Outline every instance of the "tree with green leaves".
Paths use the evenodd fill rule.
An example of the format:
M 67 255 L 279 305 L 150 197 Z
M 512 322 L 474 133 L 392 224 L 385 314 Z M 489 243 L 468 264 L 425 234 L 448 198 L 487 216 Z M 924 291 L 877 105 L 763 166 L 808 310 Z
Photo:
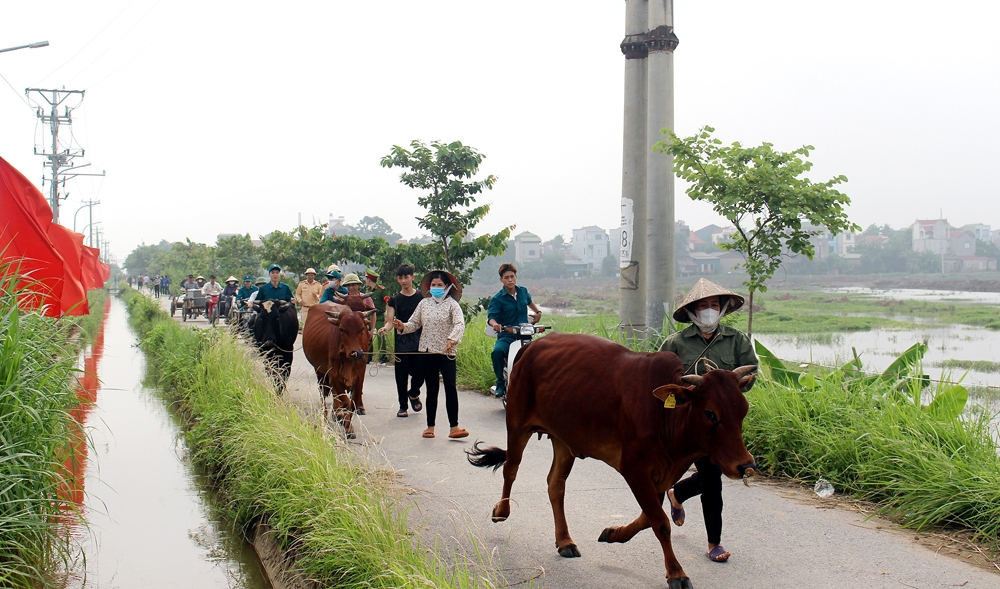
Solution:
M 749 277 L 744 283 L 749 292 L 748 334 L 752 334 L 753 300 L 755 291 L 767 292 L 766 283 L 781 265 L 784 257 L 790 254 L 804 255 L 812 259 L 815 251 L 811 238 L 827 230 L 834 234 L 862 229 L 848 220 L 845 208 L 850 202 L 850 198 L 833 187 L 848 180 L 843 174 L 824 182 L 815 183 L 803 176 L 813 165 L 805 159 L 814 148 L 807 145 L 790 152 L 776 151 L 769 142 L 756 147 L 744 147 L 738 143 L 727 146 L 712 136 L 713 128 L 706 126 L 690 137 L 682 138 L 667 130 L 668 138 L 655 144 L 652 150 L 673 155 L 676 176 L 691 183 L 686 193 L 693 199 L 710 203 L 716 213 L 727 219 L 737 229 L 733 239 L 719 245 L 722 249 L 740 252 L 744 257 L 744 267 Z
M 222 281 L 229 275 L 233 275 L 242 281 L 243 276 L 249 274 L 255 277 L 262 273 L 260 251 L 253 243 L 249 234 L 219 238 L 213 252 L 214 257 L 213 264 L 214 271 Z
M 436 265 L 444 268 L 452 273 L 464 284 L 468 284 L 474 271 L 486 257 L 502 253 L 514 226 L 508 227 L 492 235 L 473 236 L 473 229 L 489 212 L 490 204 L 476 205 L 476 196 L 493 187 L 497 179 L 492 174 L 481 180 L 474 180 L 484 157 L 477 150 L 458 141 L 447 143 L 435 141 L 429 145 L 414 139 L 408 149 L 397 145 L 380 161 L 384 168 L 401 168 L 400 181 L 407 186 L 429 192 L 418 198 L 418 204 L 427 210 L 427 215 L 418 218 L 419 225 L 431 233 L 435 240 L 427 247 Z

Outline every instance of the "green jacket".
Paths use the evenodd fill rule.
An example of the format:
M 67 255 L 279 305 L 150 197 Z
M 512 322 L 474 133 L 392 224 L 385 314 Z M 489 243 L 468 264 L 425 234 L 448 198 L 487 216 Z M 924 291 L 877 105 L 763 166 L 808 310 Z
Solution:
M 732 370 L 743 365 L 758 365 L 758 360 L 753 350 L 750 339 L 746 334 L 732 327 L 720 325 L 711 341 L 711 346 L 700 334 L 697 326 L 693 325 L 668 337 L 659 349 L 677 354 L 683 363 L 688 374 L 704 374 L 707 370 L 704 363 L 697 362 L 702 356 L 716 364 L 719 369 Z

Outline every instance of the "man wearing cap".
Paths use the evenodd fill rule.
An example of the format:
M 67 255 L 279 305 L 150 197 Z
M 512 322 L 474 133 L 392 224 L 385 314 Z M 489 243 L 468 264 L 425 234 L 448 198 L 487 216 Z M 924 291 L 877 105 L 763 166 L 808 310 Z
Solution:
M 720 324 L 721 318 L 740 309 L 744 303 L 743 297 L 703 278 L 698 281 L 673 314 L 673 320 L 693 325 L 668 337 L 659 350 L 676 353 L 685 366 L 686 374 L 703 374 L 713 369 L 733 370 L 741 366 L 759 364 L 748 336 L 735 328 Z M 683 501 L 700 494 L 708 539 L 708 557 L 715 562 L 725 562 L 732 555 L 721 546 L 722 516 L 722 471 L 706 456 L 694 463 L 698 472 L 676 484 L 667 493 L 671 506 L 671 518 L 677 526 L 683 525 L 685 517 Z
M 315 280 L 316 272 L 314 268 L 307 268 L 305 272 L 306 279 L 298 283 L 296 290 L 295 297 L 301 306 L 301 310 L 302 324 L 305 324 L 308 316 L 309 310 L 312 306 L 320 302 L 323 290 L 322 286 Z
M 250 297 L 253 293 L 257 292 L 258 288 L 252 284 L 253 279 L 251 275 L 248 274 L 243 277 L 243 286 L 237 291 L 236 298 L 238 304 L 244 304 Z
M 342 285 L 344 277 L 339 267 L 335 263 L 327 269 L 326 275 L 329 281 L 327 286 L 323 293 L 319 302 L 334 302 L 338 296 L 346 296 L 348 292 L 347 288 Z
M 185 291 L 191 289 L 200 289 L 195 280 L 193 274 L 188 274 L 185 280 L 182 281 L 181 288 Z
M 291 290 L 287 284 L 280 282 L 281 272 L 280 266 L 276 264 L 271 264 L 268 269 L 270 281 L 259 288 L 257 299 L 261 301 L 272 300 L 291 302 L 295 303 L 295 299 Z

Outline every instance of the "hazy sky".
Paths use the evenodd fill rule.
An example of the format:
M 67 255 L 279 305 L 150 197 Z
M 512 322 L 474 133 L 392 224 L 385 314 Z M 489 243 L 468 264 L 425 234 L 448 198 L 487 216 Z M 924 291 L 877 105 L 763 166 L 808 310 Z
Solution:
M 4 0 L 0 5 L 0 48 L 49 39 L 51 47 L 0 54 L 0 95 L 0 154 L 38 184 L 43 174 L 42 158 L 33 155 L 33 145 L 48 135 L 22 100 L 24 87 L 35 86 L 88 90 L 72 128 L 94 168 L 107 170 L 107 178 L 73 180 L 63 214 L 67 226 L 82 199 L 100 197 L 100 216 L 114 252 L 121 258 L 140 242 L 189 239 L 214 243 L 217 233 L 291 230 L 300 212 L 307 225 L 332 213 L 353 223 L 365 215 L 380 215 L 407 238 L 423 233 L 416 224 L 418 193 L 399 184 L 397 171 L 378 166 L 393 145 L 420 139 L 460 140 L 486 155 L 481 171 L 500 180 L 482 200 L 494 206 L 480 230 L 489 233 L 511 223 L 547 239 L 586 225 L 617 227 L 620 195 L 624 58 L 618 47 L 624 33 L 624 0 L 223 2 L 184 0 L 105 0 L 100 2 Z M 813 144 L 813 180 L 844 174 L 852 219 L 859 224 L 888 223 L 896 227 L 943 213 L 953 224 L 982 222 L 1000 225 L 1000 50 L 995 31 L 1000 2 L 675 0 L 675 25 L 680 44 L 675 55 L 675 122 L 680 135 L 710 123 L 725 142 L 773 142 L 780 150 Z M 676 216 L 696 228 L 719 220 L 707 205 L 692 203 L 678 183 Z

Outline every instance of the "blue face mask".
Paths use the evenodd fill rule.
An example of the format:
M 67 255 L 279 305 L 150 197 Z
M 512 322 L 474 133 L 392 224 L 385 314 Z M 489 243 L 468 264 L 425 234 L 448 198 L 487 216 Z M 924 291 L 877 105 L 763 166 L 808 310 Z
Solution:
M 436 299 L 439 299 L 443 297 L 445 293 L 445 287 L 431 287 L 429 290 L 431 295 Z

